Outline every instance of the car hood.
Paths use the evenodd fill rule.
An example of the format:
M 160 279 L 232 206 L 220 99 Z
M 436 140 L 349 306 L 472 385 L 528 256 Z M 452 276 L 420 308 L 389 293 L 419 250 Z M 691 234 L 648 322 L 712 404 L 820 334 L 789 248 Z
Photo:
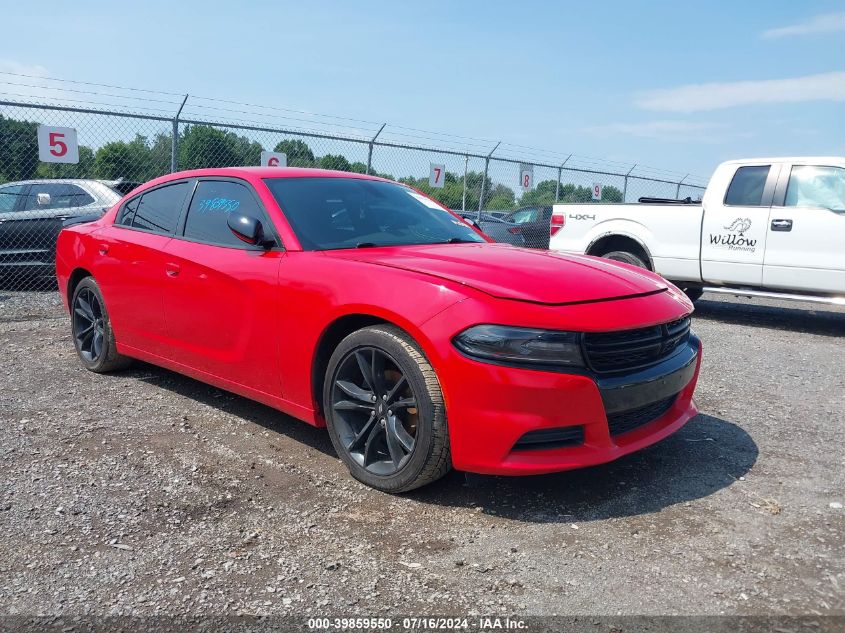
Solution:
M 668 291 L 669 285 L 651 272 L 592 257 L 562 254 L 546 251 L 518 248 L 500 244 L 483 243 L 479 244 L 452 244 L 385 247 L 323 252 L 328 256 L 416 272 L 465 285 L 498 298 L 554 305 L 601 301 Z

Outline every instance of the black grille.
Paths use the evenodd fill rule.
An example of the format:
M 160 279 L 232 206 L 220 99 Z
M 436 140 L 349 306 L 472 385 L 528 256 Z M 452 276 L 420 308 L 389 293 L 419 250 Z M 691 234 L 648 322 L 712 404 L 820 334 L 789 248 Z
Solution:
M 557 448 L 582 444 L 584 440 L 584 430 L 583 426 L 571 426 L 567 427 L 561 427 L 542 429 L 527 432 L 517 441 L 512 450 L 537 450 Z
M 608 415 L 608 425 L 611 436 L 617 436 L 634 430 L 658 418 L 667 412 L 671 408 L 677 397 L 677 393 L 669 397 L 649 404 L 641 407 Z
M 586 359 L 591 369 L 598 373 L 610 373 L 642 368 L 655 364 L 669 356 L 688 339 L 690 328 L 690 318 L 686 317 L 666 324 L 643 328 L 613 332 L 591 333 L 584 334 L 584 351 Z

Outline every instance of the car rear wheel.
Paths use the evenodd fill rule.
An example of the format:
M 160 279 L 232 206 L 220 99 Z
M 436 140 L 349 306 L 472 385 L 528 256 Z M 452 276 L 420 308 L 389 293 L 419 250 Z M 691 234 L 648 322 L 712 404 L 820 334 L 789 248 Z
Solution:
M 448 431 L 443 397 L 435 373 L 415 341 L 399 328 L 385 325 L 368 327 L 350 334 L 339 345 L 329 361 L 323 395 L 323 406 L 331 440 L 338 454 L 356 479 L 383 492 L 396 493 L 408 491 L 435 481 L 444 475 L 451 466 Z
M 626 251 L 611 251 L 600 256 L 607 259 L 625 263 L 631 265 L 646 269 L 649 269 L 646 263 L 639 255 Z
M 126 368 L 132 360 L 117 353 L 113 332 L 102 294 L 95 280 L 91 277 L 85 277 L 75 288 L 71 302 L 71 326 L 74 343 L 79 359 L 85 368 L 97 374 Z

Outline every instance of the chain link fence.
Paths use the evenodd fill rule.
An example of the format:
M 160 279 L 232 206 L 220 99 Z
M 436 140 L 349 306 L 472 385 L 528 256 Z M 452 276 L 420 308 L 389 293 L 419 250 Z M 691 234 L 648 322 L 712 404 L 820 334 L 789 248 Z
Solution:
M 64 220 L 78 216 L 98 216 L 137 184 L 176 170 L 260 164 L 262 150 L 286 153 L 288 166 L 314 167 L 380 175 L 415 186 L 454 210 L 476 220 L 493 239 L 535 248 L 548 248 L 551 205 L 555 203 L 594 203 L 593 185 L 601 185 L 601 202 L 632 202 L 643 196 L 700 199 L 705 184 L 688 176 L 674 180 L 633 168 L 612 169 L 567 159 L 558 165 L 526 156 L 503 157 L 499 146 L 489 151 L 449 149 L 402 142 L 403 138 L 421 139 L 406 132 L 383 133 L 385 125 L 369 136 L 359 133 L 332 134 L 264 124 L 258 125 L 229 116 L 219 117 L 207 114 L 209 110 L 233 110 L 216 106 L 183 114 L 184 99 L 177 114 L 169 116 L 63 105 L 0 101 L 0 291 L 44 290 L 55 287 L 53 273 L 56 239 Z M 74 129 L 78 144 L 78 160 L 73 163 L 44 162 L 39 157 L 38 126 Z M 437 187 L 430 184 L 436 170 L 440 174 Z M 64 136 L 47 140 L 59 144 Z

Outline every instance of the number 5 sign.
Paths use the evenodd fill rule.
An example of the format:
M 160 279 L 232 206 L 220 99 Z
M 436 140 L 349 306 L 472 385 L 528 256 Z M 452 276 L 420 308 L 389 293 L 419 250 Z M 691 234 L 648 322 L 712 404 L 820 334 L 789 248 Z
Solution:
M 39 126 L 37 132 L 39 155 L 39 160 L 43 162 L 64 163 L 75 164 L 79 162 L 79 154 L 76 130 L 72 128 L 45 126 Z
M 431 163 L 430 166 L 429 185 L 433 188 L 443 188 L 445 183 L 445 165 L 441 164 L 435 164 Z

